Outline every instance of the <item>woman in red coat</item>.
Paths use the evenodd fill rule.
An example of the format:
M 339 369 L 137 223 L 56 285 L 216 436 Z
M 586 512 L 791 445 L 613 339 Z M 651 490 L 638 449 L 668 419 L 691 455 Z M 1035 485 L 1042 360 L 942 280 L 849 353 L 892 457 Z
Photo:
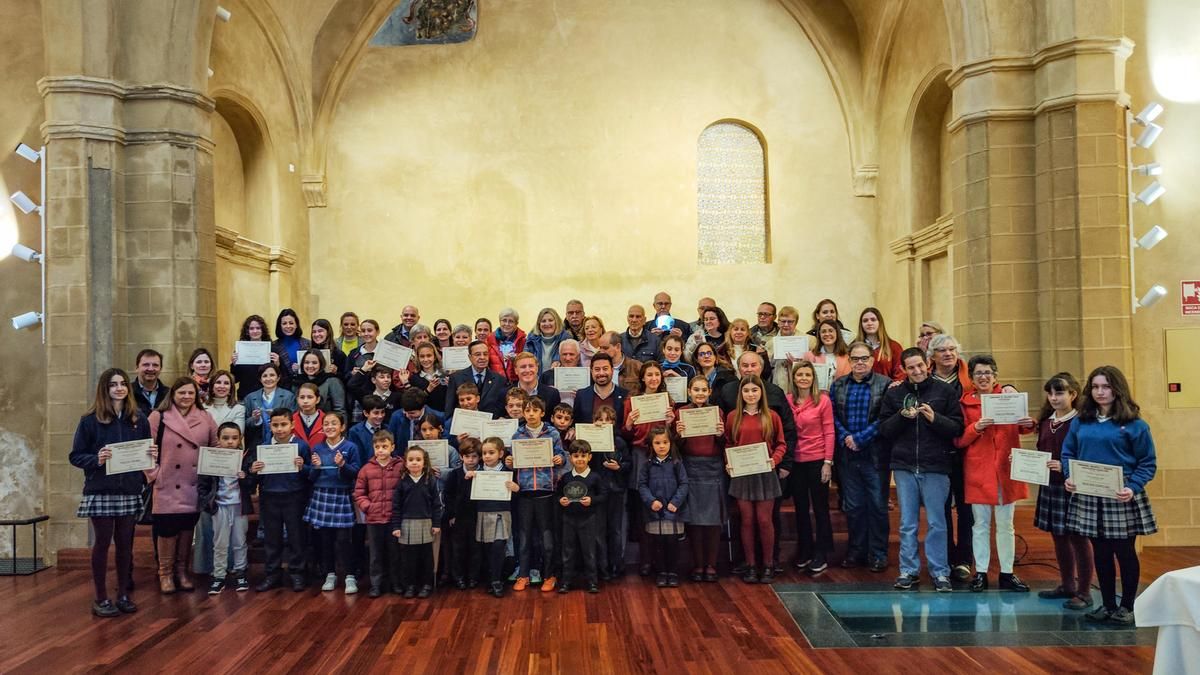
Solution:
M 1020 446 L 1019 433 L 1034 429 L 1035 422 L 1027 416 L 1016 425 L 995 425 L 992 419 L 982 417 L 981 393 L 1000 394 L 1001 389 L 996 380 L 998 370 L 995 360 L 988 354 L 971 358 L 967 367 L 974 387 L 960 398 L 965 428 L 963 433 L 955 442 L 956 447 L 964 450 L 965 502 L 971 505 L 973 515 L 972 540 L 976 571 L 970 587 L 973 592 L 980 592 L 988 588 L 987 573 L 990 561 L 990 532 L 993 513 L 996 521 L 996 547 L 1000 570 L 999 588 L 1027 593 L 1030 589 L 1013 572 L 1015 545 L 1013 522 L 1015 502 L 1028 497 L 1027 483 L 1011 480 L 1011 450 Z
M 503 376 L 511 382 L 516 380 L 513 358 L 524 350 L 526 338 L 526 333 L 518 327 L 519 315 L 515 309 L 505 308 L 499 313 L 499 328 L 488 334 L 486 340 L 489 350 L 489 369 Z
M 190 376 L 176 379 L 160 409 L 149 415 L 150 429 L 158 448 L 155 468 L 145 471 L 146 480 L 154 484 L 152 512 L 160 589 L 165 595 L 177 590 L 190 591 L 195 589 L 187 570 L 191 555 L 193 532 L 199 518 L 198 461 L 200 447 L 217 447 L 217 427 L 212 417 L 203 410 L 196 382 Z

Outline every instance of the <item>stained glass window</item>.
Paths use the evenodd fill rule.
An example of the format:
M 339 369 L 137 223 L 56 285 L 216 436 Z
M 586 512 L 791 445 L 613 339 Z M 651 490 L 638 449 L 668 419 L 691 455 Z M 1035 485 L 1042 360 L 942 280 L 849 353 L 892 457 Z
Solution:
M 760 138 L 753 130 L 735 122 L 718 122 L 705 129 L 698 139 L 697 192 L 698 208 L 698 260 L 701 265 L 767 262 L 766 170 L 764 150 Z

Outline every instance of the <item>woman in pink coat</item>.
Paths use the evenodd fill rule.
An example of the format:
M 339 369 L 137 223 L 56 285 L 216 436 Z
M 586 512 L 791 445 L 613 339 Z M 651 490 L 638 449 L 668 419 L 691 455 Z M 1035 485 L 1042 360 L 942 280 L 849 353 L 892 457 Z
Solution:
M 162 405 L 149 416 L 150 429 L 158 448 L 155 467 L 145 472 L 147 480 L 154 485 L 152 509 L 153 531 L 158 560 L 158 573 L 161 593 L 168 594 L 179 590 L 190 591 L 195 589 L 186 569 L 191 557 L 193 532 L 199 517 L 198 480 L 197 470 L 200 446 L 217 446 L 217 429 L 212 417 L 205 412 L 198 398 L 198 387 L 191 377 L 183 377 L 176 380 Z

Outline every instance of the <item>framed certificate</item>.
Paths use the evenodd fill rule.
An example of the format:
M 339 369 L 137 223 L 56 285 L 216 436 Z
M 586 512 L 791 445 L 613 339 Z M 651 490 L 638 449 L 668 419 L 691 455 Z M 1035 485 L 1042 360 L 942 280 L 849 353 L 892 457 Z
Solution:
M 501 418 L 488 420 L 483 422 L 481 430 L 481 438 L 497 437 L 504 440 L 505 447 L 511 447 L 513 435 L 519 430 L 519 420 L 514 418 Z
M 787 360 L 789 355 L 796 360 L 801 359 L 805 353 L 809 351 L 809 340 L 808 336 L 798 335 L 789 336 L 775 335 L 772 341 L 772 358 L 775 360 Z
M 150 454 L 150 450 L 152 443 L 151 439 L 138 440 L 109 444 L 105 446 L 113 453 L 105 463 L 106 476 L 154 469 L 154 461 Z
M 576 391 L 587 388 L 591 384 L 589 369 L 584 367 L 573 367 L 559 366 L 553 368 L 555 388 L 561 391 Z
M 593 453 L 610 453 L 615 451 L 613 425 L 609 423 L 600 424 L 575 424 L 576 439 L 588 442 Z
M 749 445 L 730 447 L 726 449 L 727 459 L 731 469 L 731 477 L 739 477 L 771 472 L 775 469 L 769 454 L 768 446 L 764 443 L 754 443 Z
M 238 365 L 262 365 L 270 362 L 271 346 L 270 342 L 260 340 L 258 341 L 236 341 L 234 349 L 237 354 Z
M 242 450 L 238 448 L 226 448 L 200 447 L 197 472 L 200 475 L 224 477 L 236 477 L 241 470 L 242 462 Z
M 468 351 L 469 348 L 465 346 L 457 347 L 446 347 L 442 349 L 442 366 L 445 370 L 450 371 L 460 370 L 470 366 Z
M 471 481 L 470 499 L 477 501 L 485 500 L 490 501 L 511 501 L 511 493 L 508 488 L 507 483 L 512 481 L 512 471 L 486 471 L 481 468 L 476 470 L 475 476 Z
M 413 350 L 407 347 L 385 340 L 379 340 L 374 353 L 374 360 L 378 363 L 396 370 L 406 370 L 413 354 Z
M 687 398 L 688 378 L 683 376 L 665 376 L 663 379 L 664 386 L 673 403 L 687 403 Z
M 836 370 L 836 363 L 831 356 L 829 362 L 817 364 L 813 364 L 817 387 L 823 391 L 828 391 L 832 383 L 834 374 Z
M 257 449 L 257 460 L 263 462 L 264 466 L 259 474 L 279 474 L 296 473 L 298 470 L 293 460 L 298 457 L 298 445 L 293 443 L 285 444 L 271 444 L 259 445 Z
M 1010 476 L 1012 480 L 1042 485 L 1049 485 L 1049 469 L 1047 464 L 1051 459 L 1051 453 L 1034 450 L 1028 450 L 1021 448 L 1012 448 Z
M 704 436 L 712 436 L 717 435 L 717 426 L 720 420 L 720 407 L 710 405 L 698 408 L 686 408 L 679 410 L 680 419 L 684 425 L 684 432 L 682 436 L 686 438 Z
M 1006 425 L 1017 424 L 1020 419 L 1028 416 L 1028 404 L 1026 392 L 1018 393 L 986 394 L 980 395 L 983 418 L 991 418 L 996 425 Z
M 452 413 L 450 435 L 457 437 L 464 433 L 473 438 L 483 439 L 483 427 L 484 423 L 492 421 L 493 417 L 491 413 L 480 411 L 475 411 L 458 408 Z
M 449 469 L 449 444 L 447 440 L 443 439 L 437 439 L 435 440 L 409 440 L 406 448 L 412 448 L 416 447 L 423 448 L 429 456 L 429 463 L 431 467 L 435 467 L 441 470 Z
M 666 413 L 670 406 L 669 396 L 666 392 L 648 395 L 634 396 L 629 398 L 631 405 L 631 410 L 639 412 L 638 424 L 666 420 Z
M 1123 469 L 1119 466 L 1096 463 L 1079 460 L 1070 460 L 1068 468 L 1070 478 L 1078 493 L 1100 497 L 1115 498 L 1117 492 L 1124 487 Z
M 553 466 L 553 440 L 548 437 L 533 439 L 512 439 L 512 446 L 513 468 L 521 469 L 549 467 Z

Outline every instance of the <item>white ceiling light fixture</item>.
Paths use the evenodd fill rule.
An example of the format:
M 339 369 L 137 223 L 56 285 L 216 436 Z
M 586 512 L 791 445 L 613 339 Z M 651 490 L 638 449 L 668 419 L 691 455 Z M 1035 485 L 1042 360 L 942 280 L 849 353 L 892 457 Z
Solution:
M 10 200 L 25 214 L 29 214 L 35 211 L 41 213 L 41 206 L 36 203 L 21 191 L 18 191 L 10 195 Z
M 1167 295 L 1166 289 L 1160 285 L 1153 285 L 1137 302 L 1138 308 L 1148 308 L 1160 301 Z
M 1144 107 L 1142 111 L 1133 118 L 1139 124 L 1144 125 L 1148 125 L 1164 111 L 1164 107 L 1157 102 L 1151 102 Z
M 1134 170 L 1141 175 L 1146 176 L 1157 176 L 1163 174 L 1163 168 L 1159 162 L 1150 162 L 1149 163 L 1136 166 Z
M 1156 180 L 1135 196 L 1135 200 L 1143 204 L 1148 206 L 1162 196 L 1166 191 L 1165 187 Z
M 222 6 L 218 5 L 216 9 L 216 14 L 217 18 L 224 22 L 229 22 L 232 16 L 230 11 Z
M 15 150 L 16 154 L 30 162 L 35 164 L 42 159 L 42 152 L 23 143 L 19 143 Z
M 1136 240 L 1136 247 L 1144 250 L 1150 250 L 1168 236 L 1168 231 L 1160 226 L 1155 225 L 1140 238 Z

